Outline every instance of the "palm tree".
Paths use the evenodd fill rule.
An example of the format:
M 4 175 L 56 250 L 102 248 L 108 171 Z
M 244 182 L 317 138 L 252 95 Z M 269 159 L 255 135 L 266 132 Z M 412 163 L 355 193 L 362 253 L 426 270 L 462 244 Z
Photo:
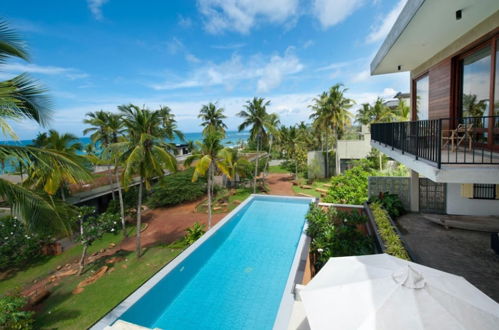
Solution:
M 177 166 L 175 157 L 168 151 L 164 141 L 164 131 L 161 126 L 161 115 L 159 111 L 151 111 L 147 109 L 142 109 L 134 105 L 130 104 L 117 107 L 123 115 L 123 122 L 126 129 L 127 135 L 124 141 L 114 143 L 109 146 L 109 152 L 112 154 L 120 154 L 119 162 L 123 164 L 124 168 L 122 175 L 122 182 L 124 187 L 128 187 L 136 175 L 139 179 L 139 187 L 137 205 L 136 251 L 137 257 L 141 257 L 141 216 L 143 192 L 143 188 L 149 190 L 151 187 L 151 180 L 156 177 L 164 175 L 164 170 L 176 171 Z
M 397 117 L 397 120 L 402 121 L 408 121 L 410 118 L 410 108 L 402 98 L 399 99 L 395 112 Z
M 269 135 L 268 133 L 269 139 L 269 153 L 267 158 L 266 161 L 265 167 L 264 174 L 267 173 L 272 154 L 272 149 L 274 141 L 278 142 L 278 141 L 280 137 L 279 132 L 280 134 L 278 127 L 280 123 L 279 117 L 277 113 L 272 113 L 270 114 L 269 115 Z
M 191 155 L 187 157 L 184 163 L 186 167 L 194 165 L 195 168 L 192 180 L 193 182 L 197 181 L 199 176 L 207 176 L 208 209 L 208 229 L 211 229 L 212 211 L 213 180 L 215 172 L 218 168 L 223 173 L 229 177 L 231 177 L 231 173 L 227 169 L 222 163 L 218 157 L 218 155 L 222 147 L 221 141 L 223 137 L 223 133 L 221 131 L 213 130 L 209 130 L 204 135 L 202 143 L 197 140 L 198 148 L 193 151 Z
M 217 108 L 216 104 L 210 103 L 206 105 L 203 105 L 198 116 L 202 121 L 203 130 L 203 134 L 209 134 L 214 131 L 218 131 L 222 133 L 222 140 L 225 136 L 225 131 L 227 128 L 226 124 L 222 121 L 227 117 L 223 114 L 224 110 L 223 108 Z
M 256 193 L 256 181 L 258 174 L 258 169 L 260 153 L 260 149 L 267 140 L 269 131 L 273 131 L 276 129 L 272 124 L 272 119 L 267 112 L 266 107 L 271 103 L 263 98 L 254 97 L 252 100 L 247 101 L 244 107 L 246 109 L 238 113 L 238 116 L 242 117 L 244 121 L 239 126 L 238 130 L 242 131 L 250 127 L 250 138 L 257 143 L 257 151 L 255 163 L 255 169 L 253 181 L 253 192 Z
M 60 190 L 61 198 L 65 202 L 65 190 L 68 183 L 73 184 L 79 182 L 70 174 L 56 167 L 48 170 L 38 166 L 38 162 L 34 162 L 29 169 L 29 174 L 28 178 L 24 184 L 38 189 L 42 189 L 49 194 L 52 195 Z M 46 133 L 40 133 L 33 141 L 32 147 L 49 150 L 63 154 L 80 164 L 83 168 L 86 162 L 84 157 L 77 154 L 83 150 L 83 146 L 75 135 L 68 133 L 61 134 L 55 130 L 51 129 Z
M 10 127 L 6 120 L 20 120 L 24 119 L 33 120 L 42 126 L 47 124 L 51 116 L 50 101 L 42 87 L 28 75 L 23 73 L 7 80 L 0 81 L 0 127 L 5 134 L 15 138 L 15 134 Z M 31 190 L 24 186 L 15 184 L 0 178 L 0 195 L 10 206 L 13 214 L 26 224 L 30 230 L 44 229 L 55 224 L 64 224 L 57 203 L 40 192 Z M 63 171 L 68 176 L 75 180 L 85 179 L 90 176 L 87 170 L 63 152 L 56 152 L 49 150 L 42 150 L 37 148 L 0 144 L 0 161 L 12 160 L 21 163 L 25 167 L 32 167 L 35 161 L 40 171 Z M 24 43 L 13 30 L 9 28 L 5 21 L 0 21 L 0 66 L 11 58 L 28 61 L 29 57 Z
M 327 136 L 330 130 L 333 134 L 334 141 L 336 142 L 343 133 L 346 126 L 349 125 L 351 115 L 348 110 L 353 106 L 354 101 L 344 96 L 346 90 L 342 84 L 335 84 L 327 92 L 323 92 L 319 97 L 314 99 L 314 103 L 311 107 L 313 111 L 310 118 L 314 120 L 314 126 L 318 129 L 323 129 L 326 135 L 326 176 L 329 176 L 329 149 L 327 145 L 328 140 Z
M 183 133 L 178 129 L 176 124 L 175 115 L 172 113 L 170 108 L 166 106 L 161 106 L 159 110 L 161 121 L 162 126 L 164 130 L 165 137 L 169 140 L 174 140 L 176 136 L 179 140 L 184 141 L 185 137 Z
M 247 176 L 249 166 L 251 165 L 249 161 L 239 153 L 237 149 L 229 148 L 224 148 L 219 152 L 218 157 L 221 160 L 218 164 L 219 168 L 223 168 L 223 173 L 228 173 L 227 177 L 236 184 L 230 185 L 237 189 L 237 179 L 243 177 Z

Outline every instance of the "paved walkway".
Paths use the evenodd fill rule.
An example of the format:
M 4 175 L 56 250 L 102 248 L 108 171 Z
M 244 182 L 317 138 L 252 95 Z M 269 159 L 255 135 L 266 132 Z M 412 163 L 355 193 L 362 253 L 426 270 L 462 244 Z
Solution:
M 397 221 L 402 234 L 414 255 L 415 261 L 424 265 L 462 276 L 493 299 L 499 302 L 499 255 L 494 254 L 490 246 L 490 233 L 453 229 L 446 230 L 443 226 L 430 222 L 418 214 L 413 213 L 402 216 Z

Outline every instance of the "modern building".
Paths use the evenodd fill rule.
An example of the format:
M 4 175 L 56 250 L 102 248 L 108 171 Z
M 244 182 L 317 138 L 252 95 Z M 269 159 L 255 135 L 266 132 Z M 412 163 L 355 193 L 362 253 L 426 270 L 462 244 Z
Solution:
M 428 204 L 439 205 L 443 212 L 450 214 L 481 215 L 499 215 L 499 0 L 409 0 L 406 4 L 388 35 L 371 63 L 371 75 L 378 75 L 406 71 L 410 72 L 411 86 L 411 121 L 406 122 L 375 124 L 371 125 L 371 145 L 411 169 L 411 209 L 415 211 L 428 209 Z M 419 176 L 425 178 L 425 184 L 421 186 Z
M 368 126 L 362 124 L 360 131 L 358 134 L 357 139 L 352 139 L 338 140 L 336 149 L 335 158 L 335 165 L 336 175 L 340 174 L 344 171 L 352 167 L 355 160 L 361 159 L 367 157 L 371 150 L 370 139 L 371 141 L 371 135 Z

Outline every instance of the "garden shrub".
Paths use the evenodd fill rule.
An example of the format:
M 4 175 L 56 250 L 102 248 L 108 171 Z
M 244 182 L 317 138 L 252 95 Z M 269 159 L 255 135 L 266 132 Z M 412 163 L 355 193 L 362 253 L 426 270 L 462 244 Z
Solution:
M 370 208 L 373 214 L 376 224 L 378 228 L 378 232 L 384 244 L 386 249 L 386 253 L 399 258 L 407 260 L 410 260 L 408 253 L 403 245 L 401 240 L 391 223 L 388 213 L 384 210 L 380 202 L 370 203 Z
M 41 245 L 43 244 L 43 240 L 40 235 L 34 233 L 30 233 L 22 223 L 14 217 L 7 216 L 0 219 L 0 271 L 13 268 L 24 266 L 28 261 L 32 261 L 41 255 Z
M 383 208 L 387 211 L 391 218 L 395 218 L 406 213 L 406 211 L 400 199 L 397 194 L 390 194 L 389 192 L 380 193 L 377 197 L 370 198 L 370 202 L 377 202 L 381 204 Z
M 372 254 L 374 252 L 372 240 L 357 230 L 356 225 L 345 220 L 345 212 L 338 214 L 335 208 L 330 208 L 326 212 L 322 208 L 312 204 L 307 216 L 308 224 L 307 233 L 311 238 L 311 242 L 310 249 L 315 258 L 314 266 L 317 272 L 331 257 Z
M 26 303 L 26 299 L 18 296 L 0 296 L 0 329 L 25 330 L 33 329 L 34 316 L 34 312 L 25 310 Z
M 330 182 L 331 186 L 326 197 L 324 198 L 324 202 L 346 204 L 355 204 L 359 205 L 364 203 L 368 198 L 368 177 L 376 174 L 376 171 L 371 168 L 371 161 L 364 160 L 356 163 L 357 165 L 341 174 L 332 178 Z
M 206 232 L 205 227 L 205 225 L 198 222 L 197 221 L 194 225 L 186 229 L 186 234 L 184 238 L 185 242 L 189 245 L 193 244 L 196 240 L 197 240 Z
M 192 178 L 194 169 L 192 168 L 162 177 L 159 182 L 154 185 L 149 197 L 146 202 L 149 207 L 153 208 L 176 205 L 188 201 L 193 201 L 202 197 L 206 192 L 206 178 L 200 177 L 196 182 L 192 182 Z

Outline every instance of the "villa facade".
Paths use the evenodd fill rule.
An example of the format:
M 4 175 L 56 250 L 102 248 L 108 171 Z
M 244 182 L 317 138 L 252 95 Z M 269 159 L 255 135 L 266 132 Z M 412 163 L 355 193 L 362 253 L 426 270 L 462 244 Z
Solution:
M 414 0 L 408 1 L 371 64 L 371 75 L 409 71 L 411 82 L 411 121 L 393 123 L 375 124 L 371 125 L 371 145 L 411 169 L 411 211 L 419 211 L 426 202 L 420 190 L 420 176 L 425 178 L 435 190 L 440 189 L 440 194 L 433 194 L 431 198 L 440 198 L 444 213 L 471 215 L 499 215 L 499 0 Z

